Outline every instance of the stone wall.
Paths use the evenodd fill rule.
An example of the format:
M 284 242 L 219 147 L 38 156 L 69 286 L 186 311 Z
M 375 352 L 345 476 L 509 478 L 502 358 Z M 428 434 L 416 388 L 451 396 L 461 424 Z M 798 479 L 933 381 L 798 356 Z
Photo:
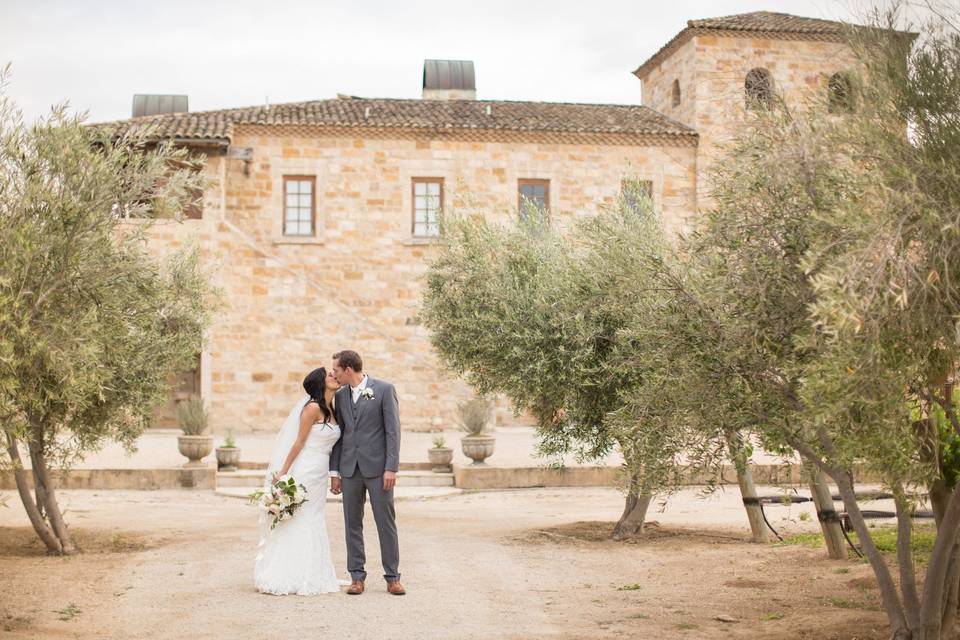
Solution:
M 697 54 L 694 39 L 689 39 L 646 76 L 641 83 L 641 103 L 690 127 L 696 128 L 696 110 L 698 90 L 696 79 L 697 66 L 695 57 Z M 673 86 L 674 80 L 678 82 L 680 90 L 680 105 L 673 106 Z
M 652 180 L 655 204 L 672 230 L 684 227 L 695 210 L 695 146 L 659 146 L 448 139 L 264 126 L 238 126 L 231 145 L 235 149 L 252 148 L 252 159 L 211 157 L 207 169 L 212 184 L 206 193 L 203 219 L 156 226 L 151 232 L 159 246 L 172 247 L 195 235 L 201 243 L 205 265 L 211 270 L 226 302 L 211 330 L 202 363 L 202 391 L 210 406 L 214 432 L 275 430 L 301 393 L 300 380 L 315 366 L 329 366 L 331 353 L 349 347 L 361 353 L 369 374 L 395 382 L 399 392 L 403 427 L 420 430 L 452 427 L 456 403 L 470 396 L 465 384 L 439 369 L 426 330 L 416 322 L 423 277 L 436 245 L 412 236 L 412 178 L 444 178 L 446 207 L 479 209 L 506 221 L 516 217 L 518 178 L 550 179 L 550 201 L 555 224 L 567 229 L 575 219 L 596 214 L 599 207 L 613 202 L 623 178 Z M 316 176 L 316 234 L 309 238 L 285 238 L 282 234 L 283 177 L 287 175 Z
M 751 69 L 758 67 L 767 69 L 772 74 L 774 91 L 783 97 L 791 107 L 800 108 L 807 104 L 813 94 L 826 96 L 828 78 L 834 73 L 851 69 L 857 64 L 852 50 L 844 43 L 837 42 L 751 37 L 733 37 L 729 35 L 697 35 L 691 38 L 642 79 L 643 103 L 697 130 L 700 136 L 697 161 L 697 204 L 700 209 L 708 205 L 710 167 L 723 152 L 722 148 L 736 133 L 742 125 L 746 114 L 744 78 Z M 671 89 L 674 79 L 679 79 L 682 93 L 681 106 L 672 107 Z
M 743 123 L 746 115 L 744 85 L 746 74 L 755 67 L 766 68 L 772 76 L 774 92 L 782 97 L 791 108 L 802 108 L 818 96 L 825 98 L 829 76 L 839 71 L 850 70 L 855 64 L 854 54 L 847 44 L 834 42 L 707 36 L 697 36 L 694 40 L 696 47 L 696 81 L 698 86 L 695 127 L 702 136 L 698 159 L 700 172 L 698 190 L 702 194 L 709 186 L 704 173 L 722 152 L 722 146 L 727 143 Z

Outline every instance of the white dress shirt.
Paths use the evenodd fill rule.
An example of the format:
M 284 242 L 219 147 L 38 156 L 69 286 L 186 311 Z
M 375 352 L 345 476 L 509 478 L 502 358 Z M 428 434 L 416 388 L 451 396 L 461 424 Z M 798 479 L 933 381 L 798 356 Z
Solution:
M 360 396 L 364 389 L 366 389 L 367 385 L 368 378 L 365 373 L 360 383 L 356 387 L 351 386 L 352 399 L 353 403 L 356 404 Z

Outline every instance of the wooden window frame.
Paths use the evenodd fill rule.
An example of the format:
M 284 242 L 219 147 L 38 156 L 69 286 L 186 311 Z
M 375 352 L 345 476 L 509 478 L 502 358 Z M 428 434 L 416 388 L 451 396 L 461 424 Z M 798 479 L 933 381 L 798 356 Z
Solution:
M 443 211 L 445 194 L 445 180 L 441 177 L 413 177 L 411 180 L 411 236 L 415 238 L 432 238 L 438 236 L 430 235 L 418 235 L 416 231 L 417 225 L 417 203 L 416 184 L 431 184 L 438 183 L 440 187 L 439 192 L 439 202 L 437 212 Z M 429 226 L 429 222 L 425 223 Z
M 518 179 L 517 185 L 518 211 L 522 212 L 523 202 L 522 186 L 534 186 L 541 185 L 545 187 L 544 194 L 544 207 L 546 211 L 550 210 L 550 179 Z
M 202 219 L 204 209 L 203 200 L 205 192 L 202 188 L 197 188 L 192 190 L 191 191 L 192 201 L 184 209 L 184 217 L 188 219 Z
M 315 237 L 316 233 L 316 175 L 283 175 L 283 182 L 282 207 L 282 236 L 290 238 L 304 238 Z M 287 189 L 287 184 L 292 181 L 309 181 L 311 185 L 310 220 L 310 233 L 306 235 L 302 234 L 289 234 L 287 231 L 287 198 L 288 194 Z

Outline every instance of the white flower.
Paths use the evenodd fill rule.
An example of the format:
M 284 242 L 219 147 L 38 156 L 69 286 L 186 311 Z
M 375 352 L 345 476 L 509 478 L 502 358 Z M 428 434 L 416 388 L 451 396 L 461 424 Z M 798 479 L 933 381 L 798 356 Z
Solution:
M 291 478 L 290 474 L 285 474 L 287 475 L 284 475 L 279 478 L 279 482 L 288 482 Z
M 374 399 L 374 393 L 372 388 L 367 387 L 362 390 L 360 394 L 360 397 L 366 398 L 371 400 Z

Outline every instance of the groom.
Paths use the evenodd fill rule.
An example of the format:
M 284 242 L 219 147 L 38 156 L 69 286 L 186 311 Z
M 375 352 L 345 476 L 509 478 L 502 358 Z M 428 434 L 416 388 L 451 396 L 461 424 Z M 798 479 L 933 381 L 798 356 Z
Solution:
M 355 351 L 345 350 L 333 355 L 333 375 L 342 386 L 335 394 L 335 413 L 342 435 L 332 449 L 330 459 L 331 491 L 336 495 L 342 491 L 348 567 L 352 582 L 347 592 L 350 596 L 363 594 L 366 575 L 363 533 L 364 504 L 368 492 L 378 532 L 382 560 L 388 593 L 403 596 L 405 591 L 399 580 L 399 552 L 393 495 L 399 464 L 400 429 L 398 400 L 394 386 L 387 382 L 371 378 L 363 373 L 361 357 Z

